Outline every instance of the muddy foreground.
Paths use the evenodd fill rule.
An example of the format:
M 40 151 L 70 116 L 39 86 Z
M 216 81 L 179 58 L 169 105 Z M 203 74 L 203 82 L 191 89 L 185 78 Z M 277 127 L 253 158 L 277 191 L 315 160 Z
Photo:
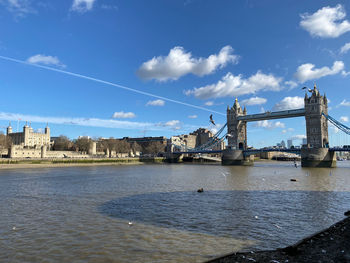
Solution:
M 214 263 L 251 262 L 276 263 L 291 262 L 295 263 L 308 262 L 337 263 L 350 262 L 350 211 L 345 213 L 348 217 L 341 221 L 324 230 L 302 240 L 291 246 L 279 249 L 268 251 L 263 251 L 235 253 L 224 256 L 208 261 L 208 263 Z

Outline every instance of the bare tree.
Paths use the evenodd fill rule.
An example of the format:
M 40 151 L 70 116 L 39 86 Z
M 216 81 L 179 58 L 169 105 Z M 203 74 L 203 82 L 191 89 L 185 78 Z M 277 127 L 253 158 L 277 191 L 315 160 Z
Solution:
M 142 148 L 137 142 L 132 142 L 130 146 L 132 150 L 134 153 L 139 152 L 143 149 Z
M 117 153 L 127 153 L 129 152 L 131 147 L 130 148 L 130 144 L 125 140 L 116 140 L 116 145 L 115 149 Z
M 82 137 L 77 139 L 74 141 L 75 148 L 77 151 L 84 152 L 88 152 L 88 151 L 90 147 L 91 139 L 90 139 L 86 137 Z
M 63 135 L 60 135 L 59 138 L 56 139 L 52 148 L 55 151 L 66 151 L 71 149 L 73 145 L 73 144 L 69 139 L 69 138 Z
M 143 153 L 157 155 L 161 152 L 163 152 L 165 151 L 165 147 L 163 143 L 159 142 L 149 142 L 148 145 L 143 148 Z
M 12 141 L 10 137 L 6 135 L 1 132 L 0 133 L 0 155 L 3 150 L 8 150 L 12 143 Z

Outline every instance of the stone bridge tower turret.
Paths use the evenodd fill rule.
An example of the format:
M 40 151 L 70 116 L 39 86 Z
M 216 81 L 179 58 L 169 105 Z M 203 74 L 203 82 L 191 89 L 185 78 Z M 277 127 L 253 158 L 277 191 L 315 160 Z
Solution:
M 304 98 L 305 106 L 306 134 L 307 134 L 307 147 L 303 147 L 301 150 L 301 163 L 302 167 L 335 167 L 336 163 L 336 156 L 335 152 L 328 149 L 329 145 L 328 132 L 328 125 L 326 117 L 321 114 L 328 114 L 328 108 L 326 95 L 321 96 L 315 85 L 311 93 L 310 98 L 306 93 Z
M 305 108 L 306 132 L 307 136 L 307 143 L 309 147 L 314 148 L 329 148 L 328 129 L 328 123 L 326 117 L 321 113 L 328 114 L 328 108 L 326 95 L 322 96 L 317 89 L 315 84 L 310 97 L 306 93 L 304 98 Z
M 243 150 L 247 148 L 247 125 L 245 121 L 241 121 L 237 119 L 239 116 L 243 116 L 247 115 L 246 108 L 242 109 L 238 102 L 237 98 L 236 97 L 233 107 L 229 108 L 228 106 L 227 111 L 227 122 L 228 136 L 227 134 L 229 148 L 238 149 L 239 149 Z

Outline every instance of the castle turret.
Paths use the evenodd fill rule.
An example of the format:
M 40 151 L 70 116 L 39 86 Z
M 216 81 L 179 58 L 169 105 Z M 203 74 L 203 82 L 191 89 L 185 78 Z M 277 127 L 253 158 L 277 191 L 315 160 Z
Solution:
M 23 127 L 23 142 L 25 147 L 28 146 L 29 146 L 30 131 L 30 127 L 27 125 L 27 121 L 26 123 Z
M 50 137 L 50 128 L 48 126 L 48 122 L 45 128 L 45 134 L 48 134 Z
M 46 143 L 50 148 L 50 127 L 49 129 L 48 122 L 45 128 L 46 139 Z
M 9 126 L 7 128 L 7 135 L 11 134 L 13 131 L 11 126 L 11 122 L 9 122 Z

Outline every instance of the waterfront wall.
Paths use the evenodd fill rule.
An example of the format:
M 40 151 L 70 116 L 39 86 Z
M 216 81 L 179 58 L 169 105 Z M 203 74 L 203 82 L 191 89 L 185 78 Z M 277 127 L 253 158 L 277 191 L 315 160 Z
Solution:
M 70 151 L 51 151 L 47 150 L 46 146 L 40 147 L 42 148 L 25 148 L 21 146 L 12 145 L 8 152 L 9 154 L 9 158 L 62 158 L 86 158 L 90 157 L 90 155 L 84 154 L 82 154 L 78 152 Z

